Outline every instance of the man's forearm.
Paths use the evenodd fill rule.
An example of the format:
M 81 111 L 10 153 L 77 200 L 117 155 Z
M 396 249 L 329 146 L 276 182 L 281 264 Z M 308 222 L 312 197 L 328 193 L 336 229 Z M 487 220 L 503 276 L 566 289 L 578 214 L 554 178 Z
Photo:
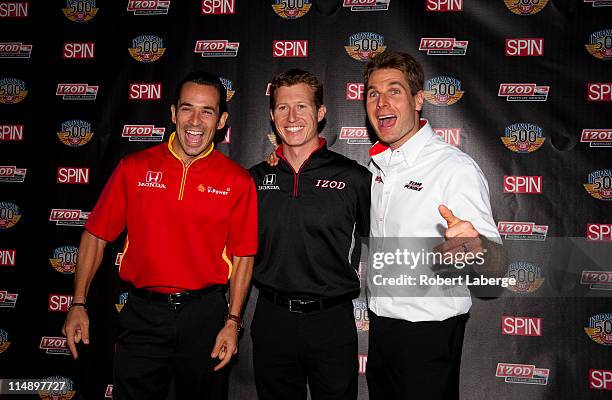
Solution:
M 101 263 L 105 247 L 107 242 L 105 240 L 98 238 L 85 230 L 82 234 L 78 252 L 78 256 L 74 282 L 74 291 L 73 302 L 85 303 L 90 285 Z
M 250 288 L 254 262 L 254 256 L 245 256 L 243 257 L 233 256 L 233 272 L 230 278 L 230 298 L 229 313 L 240 317 L 240 315 Z

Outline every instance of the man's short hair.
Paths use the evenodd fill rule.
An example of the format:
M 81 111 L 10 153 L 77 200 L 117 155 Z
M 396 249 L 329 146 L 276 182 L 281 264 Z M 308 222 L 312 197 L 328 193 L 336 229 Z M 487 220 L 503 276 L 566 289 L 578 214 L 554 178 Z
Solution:
M 373 72 L 380 69 L 396 69 L 402 72 L 411 89 L 411 94 L 415 95 L 418 91 L 423 90 L 424 84 L 424 74 L 422 66 L 418 63 L 414 57 L 406 53 L 387 50 L 378 54 L 371 59 L 366 66 L 364 76 L 366 91 L 368 84 L 368 80 Z
M 219 95 L 219 115 L 220 115 L 227 111 L 227 106 L 226 91 L 219 77 L 205 71 L 197 70 L 199 71 L 192 71 L 181 80 L 177 86 L 174 99 L 174 104 L 177 108 L 180 99 L 180 95 L 182 88 L 186 83 L 190 82 L 202 85 L 207 85 L 216 88 Z
M 270 109 L 274 109 L 276 100 L 276 91 L 283 86 L 292 86 L 300 83 L 304 83 L 312 88 L 314 96 L 314 101 L 317 111 L 323 103 L 323 86 L 313 73 L 295 68 L 282 73 L 277 74 L 271 81 L 270 92 Z

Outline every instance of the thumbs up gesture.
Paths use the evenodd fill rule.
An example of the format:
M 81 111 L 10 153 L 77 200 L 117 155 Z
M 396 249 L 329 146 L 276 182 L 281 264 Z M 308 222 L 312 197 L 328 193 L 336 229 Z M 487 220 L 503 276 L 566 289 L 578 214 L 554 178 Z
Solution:
M 439 205 L 438 210 L 440 214 L 445 220 L 447 224 L 447 228 L 444 233 L 446 241 L 442 244 L 436 247 L 437 251 L 454 254 L 462 252 L 475 254 L 476 253 L 484 252 L 483 243 L 479 233 L 474 227 L 471 222 L 462 220 L 453 214 L 451 210 L 444 205 Z

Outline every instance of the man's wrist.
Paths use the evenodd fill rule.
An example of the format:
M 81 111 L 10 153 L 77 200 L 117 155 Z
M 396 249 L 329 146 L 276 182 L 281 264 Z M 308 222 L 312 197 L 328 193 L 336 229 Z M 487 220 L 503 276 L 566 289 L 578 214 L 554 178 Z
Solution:
M 84 302 L 75 302 L 73 301 L 69 307 L 69 310 L 75 307 L 82 307 L 85 311 L 88 308 L 86 303 Z
M 242 330 L 243 326 L 243 319 L 239 316 L 234 314 L 228 313 L 225 317 L 225 321 L 226 325 L 229 322 L 236 326 L 236 330 L 239 332 Z

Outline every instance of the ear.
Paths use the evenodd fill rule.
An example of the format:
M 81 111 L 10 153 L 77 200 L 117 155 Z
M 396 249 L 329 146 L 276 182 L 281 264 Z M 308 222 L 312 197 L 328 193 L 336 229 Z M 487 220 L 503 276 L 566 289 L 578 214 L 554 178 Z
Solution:
M 272 120 L 273 123 L 274 121 L 274 114 L 272 109 L 269 110 L 271 120 Z
M 223 112 L 223 113 L 220 118 L 217 125 L 217 130 L 221 129 L 225 126 L 227 118 L 228 118 L 228 112 Z
M 321 122 L 325 116 L 326 114 L 326 107 L 325 105 L 321 105 L 318 110 L 317 115 L 318 122 Z
M 424 100 L 424 92 L 425 91 L 421 90 L 417 92 L 414 97 L 415 103 L 415 110 L 420 112 L 422 109 L 423 104 Z
M 176 124 L 176 108 L 174 104 L 172 105 L 171 106 L 171 120 L 173 124 Z

